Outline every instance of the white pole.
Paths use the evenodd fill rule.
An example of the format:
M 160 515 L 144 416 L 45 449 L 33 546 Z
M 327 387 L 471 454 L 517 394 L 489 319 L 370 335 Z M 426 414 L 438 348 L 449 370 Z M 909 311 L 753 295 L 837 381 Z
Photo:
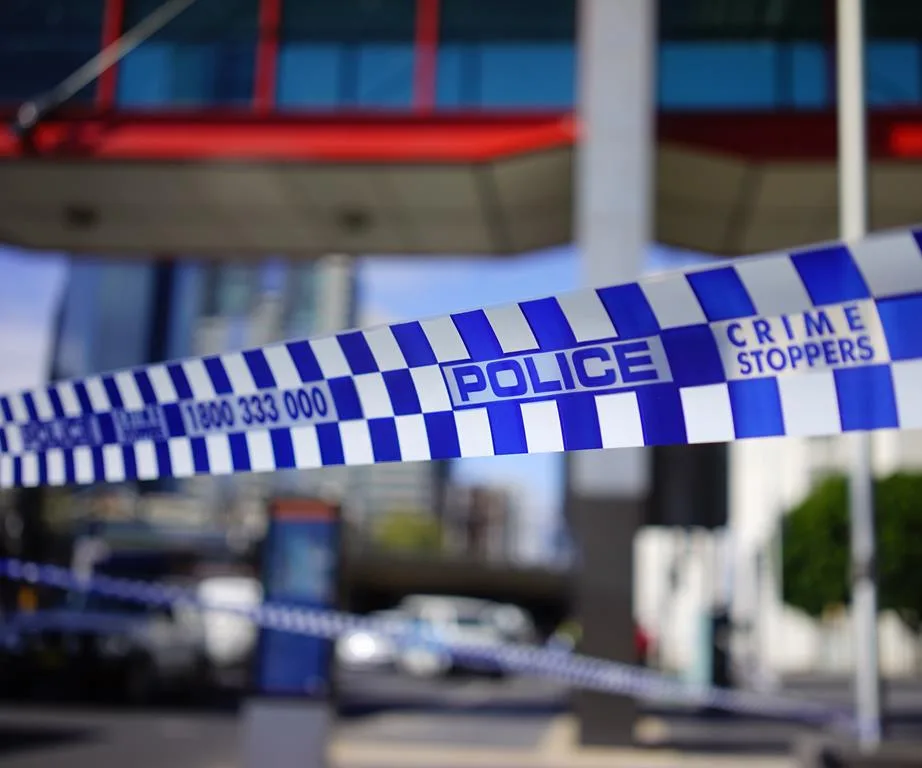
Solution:
M 866 751 L 872 751 L 881 740 L 880 689 L 877 630 L 877 589 L 874 571 L 875 541 L 870 434 L 856 432 L 851 438 L 853 451 L 850 487 L 852 564 L 852 603 L 855 645 L 855 689 L 860 745 Z M 843 239 L 854 240 L 863 237 L 867 231 L 868 201 L 865 88 L 864 77 L 864 0 L 837 0 L 837 55 L 840 231 Z

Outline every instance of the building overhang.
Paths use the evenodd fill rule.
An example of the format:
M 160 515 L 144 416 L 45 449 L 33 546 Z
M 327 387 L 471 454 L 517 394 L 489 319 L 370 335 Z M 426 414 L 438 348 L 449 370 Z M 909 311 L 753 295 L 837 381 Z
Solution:
M 570 114 L 260 116 L 226 113 L 121 114 L 111 115 L 71 113 L 42 124 L 27 143 L 0 128 L 0 241 L 25 247 L 116 255 L 195 254 L 224 258 L 278 252 L 308 257 L 324 253 L 512 254 L 573 242 L 573 150 L 579 140 L 577 123 Z M 659 116 L 656 170 L 656 240 L 664 244 L 723 255 L 765 251 L 835 237 L 837 224 L 834 114 L 665 114 Z M 871 169 L 871 220 L 874 227 L 898 226 L 922 221 L 922 152 L 922 113 L 873 113 L 869 122 Z

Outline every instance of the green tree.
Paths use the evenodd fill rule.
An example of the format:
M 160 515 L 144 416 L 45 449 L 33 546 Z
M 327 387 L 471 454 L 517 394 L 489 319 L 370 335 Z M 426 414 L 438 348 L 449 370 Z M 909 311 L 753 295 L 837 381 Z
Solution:
M 877 484 L 875 495 L 879 547 L 878 568 L 881 610 L 894 610 L 909 628 L 918 634 L 922 628 L 922 474 L 898 473 Z
M 782 523 L 782 581 L 784 602 L 803 611 L 812 617 L 819 618 L 828 610 L 846 604 L 849 596 L 848 570 L 849 558 L 848 488 L 845 478 L 833 475 L 816 486 L 807 498 L 785 516 Z
M 394 510 L 383 514 L 375 522 L 373 529 L 373 540 L 382 548 L 394 551 L 413 553 L 435 553 L 441 551 L 442 539 L 442 530 L 438 520 L 432 515 L 421 511 L 405 510 Z
M 837 475 L 829 477 L 815 487 L 807 498 L 786 515 L 782 524 L 782 569 L 784 602 L 818 619 L 828 610 L 847 605 L 850 597 L 850 534 L 847 477 Z M 922 629 L 922 484 L 922 474 L 898 473 L 876 482 L 874 491 L 878 545 L 879 609 L 896 611 L 907 626 L 917 633 Z

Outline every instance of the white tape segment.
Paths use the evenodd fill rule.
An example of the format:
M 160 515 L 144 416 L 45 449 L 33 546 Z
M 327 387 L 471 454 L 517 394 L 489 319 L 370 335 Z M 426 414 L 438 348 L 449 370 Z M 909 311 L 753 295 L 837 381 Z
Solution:
M 782 435 L 826 435 L 855 430 L 922 427 L 922 230 L 878 235 L 850 245 L 830 244 L 614 286 L 221 355 L 186 360 L 57 383 L 36 391 L 0 396 L 0 487 L 76 484 L 313 467 L 636 446 L 709 442 Z

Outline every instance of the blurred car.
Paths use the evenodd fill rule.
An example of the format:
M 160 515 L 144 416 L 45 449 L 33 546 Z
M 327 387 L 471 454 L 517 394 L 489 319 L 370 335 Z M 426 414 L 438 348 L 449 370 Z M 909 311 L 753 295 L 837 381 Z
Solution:
M 337 640 L 335 650 L 337 663 L 345 669 L 353 671 L 362 671 L 374 669 L 391 669 L 396 665 L 398 656 L 398 642 L 394 636 L 389 633 L 361 629 L 346 633 Z M 401 628 L 409 628 L 409 618 L 397 610 L 374 612 L 367 617 L 372 621 L 391 624 L 394 635 L 399 635 Z
M 204 647 L 200 613 L 190 606 L 149 607 L 95 595 L 72 595 L 58 608 L 14 615 L 8 618 L 3 635 L 9 666 L 5 675 L 11 687 L 25 692 L 39 682 L 75 689 L 81 694 L 114 695 L 131 705 L 147 703 L 163 690 L 181 688 L 189 692 L 203 689 L 209 680 L 209 669 Z
M 212 683 L 242 686 L 247 680 L 258 640 L 259 630 L 250 613 L 258 608 L 263 600 L 263 590 L 260 581 L 253 577 L 237 575 L 205 576 L 197 580 L 194 588 L 197 597 L 203 605 L 223 606 L 234 610 L 229 611 L 205 610 L 201 617 L 203 650 L 208 665 Z
M 522 642 L 527 633 L 524 625 L 519 626 L 521 609 L 484 600 L 464 597 L 429 595 L 413 595 L 405 598 L 398 604 L 398 610 L 410 617 L 418 628 L 398 654 L 398 667 L 414 677 L 441 677 L 453 672 L 467 671 L 484 673 L 493 676 L 503 676 L 503 668 L 481 653 L 489 648 L 512 642 Z M 466 647 L 480 651 L 473 655 L 465 654 L 463 659 L 451 651 L 452 647 Z
M 536 633 L 530 618 L 520 607 L 472 598 L 430 595 L 411 595 L 402 600 L 394 610 L 373 614 L 371 618 L 392 624 L 388 632 L 375 632 L 364 630 L 348 633 L 337 641 L 337 660 L 344 668 L 352 670 L 395 668 L 414 677 L 425 678 L 442 677 L 453 672 L 466 671 L 501 676 L 505 671 L 489 657 L 489 648 L 509 643 L 533 643 Z M 452 652 L 453 647 L 467 648 L 469 652 L 459 655 Z

